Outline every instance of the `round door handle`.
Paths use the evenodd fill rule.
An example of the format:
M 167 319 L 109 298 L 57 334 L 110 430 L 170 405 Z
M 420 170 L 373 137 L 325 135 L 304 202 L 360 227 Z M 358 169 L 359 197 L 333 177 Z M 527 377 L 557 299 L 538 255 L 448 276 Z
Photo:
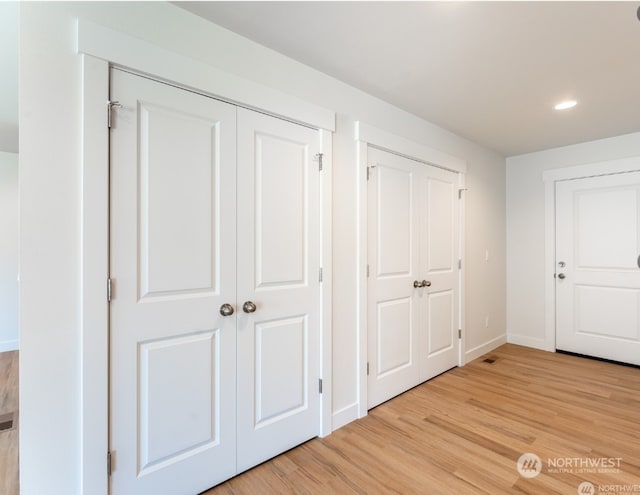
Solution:
M 233 315 L 234 311 L 234 307 L 227 303 L 223 304 L 222 304 L 219 311 L 222 316 L 229 316 Z
M 243 311 L 246 313 L 251 313 L 255 312 L 257 308 L 255 304 L 251 301 L 246 301 L 243 305 Z
M 413 287 L 416 288 L 430 287 L 431 286 L 431 282 L 430 281 L 422 280 L 421 282 L 416 280 L 413 283 Z
M 559 273 L 558 276 L 559 280 L 560 278 L 561 280 L 566 278 L 566 275 L 563 273 Z

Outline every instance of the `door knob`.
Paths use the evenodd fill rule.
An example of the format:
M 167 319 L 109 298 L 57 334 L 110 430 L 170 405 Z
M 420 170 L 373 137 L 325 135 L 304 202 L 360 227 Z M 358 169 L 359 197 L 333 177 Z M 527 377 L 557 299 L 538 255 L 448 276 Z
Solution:
M 566 278 L 566 275 L 563 273 L 559 273 L 558 276 L 559 280 L 560 278 L 561 280 Z
M 222 304 L 219 311 L 222 316 L 229 316 L 233 315 L 234 311 L 234 309 L 230 304 L 226 303 Z
M 413 283 L 413 287 L 416 288 L 430 287 L 431 286 L 431 282 L 430 281 L 422 280 L 421 282 L 416 280 Z
M 243 311 L 246 313 L 251 313 L 255 312 L 257 308 L 255 304 L 251 301 L 246 301 L 243 305 Z

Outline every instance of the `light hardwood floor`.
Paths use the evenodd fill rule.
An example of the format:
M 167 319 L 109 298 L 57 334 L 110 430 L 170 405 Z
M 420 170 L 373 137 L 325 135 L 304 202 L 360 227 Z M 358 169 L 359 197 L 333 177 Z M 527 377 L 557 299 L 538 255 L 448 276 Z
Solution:
M 420 494 L 439 495 L 489 494 L 578 495 L 578 485 L 587 480 L 595 485 L 594 495 L 614 495 L 613 488 L 606 492 L 598 489 L 604 485 L 640 486 L 640 370 L 586 359 L 534 350 L 513 345 L 506 345 L 462 368 L 452 370 L 372 410 L 366 418 L 353 422 L 324 439 L 315 439 L 204 493 L 208 495 L 231 494 Z M 0 495 L 18 495 L 18 435 L 16 418 L 14 429 L 0 432 Z M 0 353 L 0 416 L 18 409 L 18 353 Z M 596 469 L 572 468 L 570 472 L 551 473 L 548 466 L 549 460 L 580 462 L 602 458 L 621 458 L 619 472 L 600 472 Z M 521 454 L 536 453 L 542 459 L 542 473 L 534 478 L 523 478 L 517 472 L 516 463 Z M 482 362 L 485 357 L 496 358 L 493 364 Z M 592 495 L 587 490 L 579 495 Z
M 584 490 L 580 495 L 614 494 L 610 485 L 635 486 L 640 491 L 640 369 L 505 344 L 488 355 L 433 379 L 370 411 L 367 417 L 352 423 L 323 439 L 315 439 L 204 493 L 208 495 L 231 494 L 421 494 L 438 495 L 490 494 L 577 495 L 579 485 L 587 480 L 594 485 L 594 491 Z M 523 453 L 534 453 L 541 458 L 542 472 L 533 479 L 520 476 L 515 466 Z M 601 458 L 621 458 L 618 472 L 600 472 L 603 468 L 583 466 L 587 462 L 601 462 Z M 565 472 L 552 473 L 548 462 L 564 463 Z M 493 365 L 482 361 L 485 357 L 495 358 Z M 617 464 L 617 459 L 604 462 Z
M 18 495 L 19 491 L 18 464 L 18 359 L 18 351 L 0 353 L 0 424 L 13 419 L 13 428 L 0 430 L 0 495 Z

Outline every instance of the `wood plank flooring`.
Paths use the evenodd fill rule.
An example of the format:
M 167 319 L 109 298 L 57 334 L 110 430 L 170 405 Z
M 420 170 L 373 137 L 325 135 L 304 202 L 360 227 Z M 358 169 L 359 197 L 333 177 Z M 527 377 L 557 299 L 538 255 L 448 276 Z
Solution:
M 640 369 L 505 344 L 488 355 L 433 379 L 370 411 L 367 417 L 352 423 L 323 439 L 314 439 L 208 491 L 205 495 L 238 494 L 439 494 L 447 495 L 488 494 L 576 495 L 582 482 L 592 482 L 594 489 L 584 488 L 580 495 L 615 494 L 610 485 L 635 486 L 640 494 Z M 520 476 L 515 466 L 524 452 L 540 456 L 542 472 L 532 479 Z M 494 364 L 483 362 L 485 357 L 495 358 Z M 593 466 L 597 462 L 606 462 L 605 466 Z
M 8 429 L 0 429 L 0 495 L 19 495 L 18 460 L 18 351 L 0 353 L 0 423 L 7 427 L 10 421 L 13 425 Z

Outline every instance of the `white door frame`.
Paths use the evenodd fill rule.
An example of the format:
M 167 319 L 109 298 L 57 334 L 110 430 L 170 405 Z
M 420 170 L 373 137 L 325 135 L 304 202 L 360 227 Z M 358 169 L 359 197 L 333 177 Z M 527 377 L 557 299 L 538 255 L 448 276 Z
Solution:
M 109 96 L 109 67 L 115 65 L 211 96 L 316 129 L 320 132 L 323 167 L 320 188 L 321 202 L 321 257 L 323 269 L 323 283 L 320 297 L 321 311 L 321 375 L 323 379 L 319 435 L 326 436 L 332 431 L 331 416 L 332 379 L 331 375 L 332 199 L 332 133 L 335 129 L 335 113 L 331 111 L 231 74 L 128 35 L 114 31 L 89 21 L 78 19 L 78 54 L 82 59 L 82 128 L 81 237 L 81 333 L 80 392 L 81 494 L 107 495 L 109 488 L 106 466 L 109 424 L 108 395 L 109 371 L 108 352 L 109 310 L 106 298 L 106 287 L 109 263 L 109 145 L 107 123 L 107 103 Z
M 556 222 L 556 182 L 591 177 L 616 174 L 635 171 L 640 171 L 640 157 L 631 157 L 622 159 L 572 166 L 564 168 L 547 170 L 543 172 L 543 178 L 545 190 L 545 286 L 545 326 L 544 349 L 555 353 L 556 347 L 556 287 L 554 275 L 556 270 Z
M 367 373 L 366 366 L 368 354 L 367 289 L 366 267 L 368 258 L 368 234 L 367 230 L 368 198 L 367 186 L 368 146 L 373 147 L 420 162 L 458 173 L 459 181 L 458 186 L 461 191 L 465 190 L 466 161 L 358 121 L 355 125 L 355 138 L 357 145 L 358 179 L 357 184 L 357 224 L 359 228 L 357 235 L 358 262 L 357 267 L 357 290 L 358 312 L 357 316 L 358 360 L 357 368 L 358 372 L 358 409 L 357 414 L 359 418 L 367 416 Z M 459 366 L 464 364 L 465 313 L 464 308 L 464 296 L 465 292 L 464 275 L 465 264 L 464 259 L 464 194 L 461 195 L 459 226 L 459 257 L 463 260 L 462 268 L 459 272 L 459 323 L 462 330 L 462 338 L 459 344 Z

